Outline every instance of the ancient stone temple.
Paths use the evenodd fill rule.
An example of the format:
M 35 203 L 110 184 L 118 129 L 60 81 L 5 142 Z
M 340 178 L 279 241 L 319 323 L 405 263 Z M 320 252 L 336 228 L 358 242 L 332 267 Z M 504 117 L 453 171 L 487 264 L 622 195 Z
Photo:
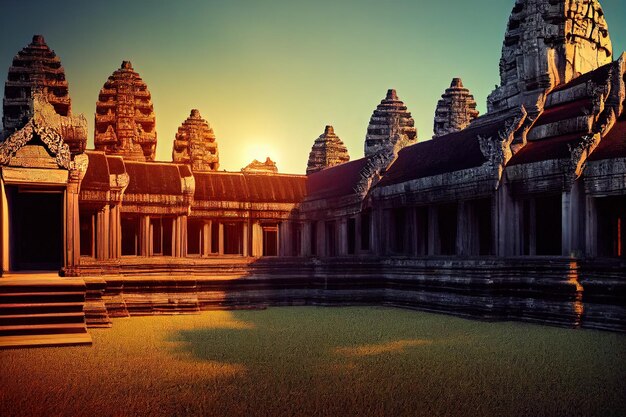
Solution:
M 389 89 L 385 98 L 374 111 L 371 117 L 367 132 L 365 143 L 365 157 L 370 156 L 391 151 L 401 142 L 401 146 L 410 145 L 417 142 L 417 132 L 414 126 L 414 120 L 404 104 L 397 96 L 396 90 Z
M 329 126 L 312 148 L 306 175 L 279 174 L 273 160 L 255 161 L 238 172 L 217 171 L 217 154 L 212 130 L 195 111 L 182 126 L 174 144 L 174 162 L 153 162 L 156 137 L 149 93 L 128 62 L 110 78 L 99 96 L 96 119 L 96 150 L 73 154 L 68 144 L 86 141 L 85 119 L 60 115 L 40 88 L 28 95 L 14 128 L 0 145 L 2 239 L 0 245 L 2 273 L 35 269 L 53 269 L 83 278 L 78 314 L 90 326 L 109 326 L 110 317 L 170 313 L 193 313 L 202 309 L 297 304 L 323 305 L 364 303 L 415 308 L 493 319 L 508 319 L 626 331 L 626 159 L 626 54 L 612 61 L 607 27 L 597 1 L 516 0 L 502 48 L 501 85 L 489 98 L 489 111 L 478 118 L 469 92 L 456 79 L 443 96 L 437 111 L 436 139 L 418 143 L 412 115 L 392 89 L 373 113 L 366 133 L 364 158 L 349 161 L 340 140 Z M 0 312 L 0 319 L 12 326 L 18 318 Z M 15 280 L 13 290 L 19 295 L 23 284 Z M 37 333 L 28 327 L 26 338 Z
M 144 161 L 153 161 L 155 157 L 157 138 L 155 127 L 155 116 L 151 100 L 151 96 L 146 84 L 134 70 L 130 61 L 123 61 L 121 67 L 110 76 L 100 91 L 96 105 L 94 141 L 96 150 L 100 150 L 112 155 L 124 156 L 127 160 Z
M 462 130 L 468 126 L 480 113 L 476 110 L 477 104 L 473 96 L 468 89 L 464 87 L 461 78 L 453 78 L 450 88 L 446 89 L 438 103 L 435 113 L 434 130 L 434 138 Z
M 600 3 L 596 0 L 562 1 L 538 0 L 516 0 L 506 31 L 500 63 L 500 86 L 495 89 L 488 98 L 488 112 L 493 113 L 524 105 L 530 113 L 534 114 L 545 99 L 545 93 L 582 75 L 611 62 L 612 48 L 607 25 Z
M 346 147 L 339 137 L 335 134 L 333 126 L 328 125 L 325 129 L 324 133 L 315 140 L 310 153 L 306 171 L 307 175 L 329 167 L 348 162 L 350 158 Z
M 217 171 L 219 167 L 219 157 L 218 148 L 215 135 L 212 129 L 206 120 L 202 119 L 199 110 L 193 109 L 190 115 L 178 129 L 174 142 L 172 154 L 173 162 L 191 165 L 191 169 L 195 172 L 206 171 Z
M 41 35 L 34 35 L 31 43 L 20 51 L 14 58 L 5 83 L 5 89 L 3 105 L 3 121 L 4 137 L 6 138 L 23 126 L 26 121 L 33 115 L 32 101 L 31 97 L 35 91 L 44 96 L 53 107 L 55 112 L 61 116 L 71 116 L 71 101 L 64 69 L 58 56 L 50 49 Z M 77 134 L 69 135 L 64 139 L 73 153 L 81 153 L 85 148 L 84 131 Z

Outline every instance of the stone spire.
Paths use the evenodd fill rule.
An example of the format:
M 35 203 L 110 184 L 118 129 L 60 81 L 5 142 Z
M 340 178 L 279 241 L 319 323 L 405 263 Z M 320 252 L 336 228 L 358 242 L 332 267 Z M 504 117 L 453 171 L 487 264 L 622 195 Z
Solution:
M 464 87 L 461 78 L 454 78 L 449 88 L 445 90 L 441 100 L 439 100 L 435 113 L 434 130 L 434 138 L 462 130 L 466 127 L 477 117 L 479 113 L 476 109 L 477 105 L 475 99 L 468 89 Z
M 597 0 L 516 0 L 507 28 L 500 63 L 501 84 L 491 94 L 488 99 L 488 113 L 504 111 L 524 105 L 531 115 L 542 107 L 546 94 L 555 87 L 568 82 L 581 75 L 612 61 L 612 48 L 607 25 L 601 6 Z
M 242 172 L 248 174 L 252 173 L 257 174 L 265 174 L 270 175 L 278 173 L 278 169 L 276 163 L 272 161 L 270 157 L 267 157 L 265 162 L 261 162 L 255 159 L 249 164 L 245 167 L 241 169 Z
M 174 142 L 172 156 L 174 162 L 179 163 L 190 164 L 193 171 L 197 172 L 206 171 L 217 171 L 219 167 L 219 157 L 218 148 L 215 135 L 213 130 L 209 125 L 207 121 L 202 118 L 198 110 L 193 109 L 188 117 L 178 129 Z
M 25 123 L 33 115 L 32 102 L 34 93 L 41 94 L 52 106 L 57 114 L 64 117 L 71 116 L 71 100 L 69 94 L 68 83 L 59 57 L 50 49 L 41 35 L 34 35 L 31 43 L 20 51 L 14 58 L 12 64 L 9 68 L 5 88 L 3 104 L 3 121 L 4 137 L 8 137 Z M 80 139 L 81 135 L 71 135 L 64 139 L 72 153 L 80 153 L 84 151 L 86 144 L 86 138 Z
M 146 84 L 134 70 L 130 61 L 123 61 L 121 67 L 110 76 L 100 91 L 98 100 L 96 104 L 95 125 L 95 148 L 109 154 L 120 155 L 130 160 L 145 161 L 153 161 L 155 156 L 157 137 L 155 126 L 155 116 L 151 96 Z
M 324 133 L 315 140 L 310 153 L 306 173 L 308 175 L 326 168 L 348 162 L 350 158 L 346 147 L 339 137 L 335 134 L 333 126 L 328 125 L 325 129 Z
M 375 155 L 381 152 L 392 151 L 398 146 L 403 146 L 417 143 L 417 133 L 411 113 L 407 109 L 403 102 L 399 100 L 395 90 L 390 89 L 387 93 L 386 97 L 378 106 L 371 117 L 367 132 L 365 143 L 365 156 L 368 157 Z

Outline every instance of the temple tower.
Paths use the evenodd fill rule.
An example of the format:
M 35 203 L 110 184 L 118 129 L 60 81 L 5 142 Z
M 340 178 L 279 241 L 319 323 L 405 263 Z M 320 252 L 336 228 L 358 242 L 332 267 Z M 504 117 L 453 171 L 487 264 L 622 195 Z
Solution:
M 193 109 L 188 117 L 179 128 L 174 141 L 172 154 L 173 162 L 187 164 L 191 165 L 192 170 L 196 172 L 209 171 L 217 171 L 219 167 L 219 157 L 218 148 L 214 132 L 206 120 L 202 119 L 199 110 Z
M 417 132 L 415 126 L 414 120 L 404 104 L 397 96 L 396 90 L 390 89 L 385 97 L 373 112 L 368 128 L 365 143 L 365 157 L 373 156 L 381 152 L 395 151 L 398 146 L 404 146 L 417 143 Z
M 58 56 L 50 49 L 41 35 L 34 35 L 31 43 L 20 51 L 14 58 L 6 79 L 3 106 L 3 134 L 5 139 L 19 129 L 33 116 L 33 96 L 35 92 L 42 95 L 52 106 L 57 115 L 65 117 L 71 116 L 71 101 L 64 69 Z M 74 135 L 67 135 L 64 139 L 73 154 L 84 152 L 86 144 L 86 138 L 79 134 Z
M 477 104 L 473 96 L 468 89 L 464 87 L 461 78 L 453 78 L 450 88 L 446 89 L 438 103 L 435 114 L 434 129 L 434 138 L 465 129 L 480 113 L 476 110 Z
M 155 116 L 151 96 L 146 84 L 134 70 L 130 61 L 123 61 L 120 69 L 116 70 L 108 79 L 100 91 L 98 100 L 96 104 L 94 141 L 96 150 L 104 151 L 109 154 L 124 156 L 126 159 L 140 161 L 154 161 L 157 138 L 155 127 Z
M 335 134 L 333 126 L 328 125 L 325 129 L 324 133 L 317 138 L 314 143 L 311 150 L 308 161 L 306 173 L 308 175 L 326 168 L 348 162 L 350 158 L 346 147 L 339 137 Z
M 500 86 L 495 89 L 488 98 L 488 113 L 499 112 L 524 105 L 531 115 L 542 107 L 545 95 L 554 88 L 610 62 L 612 58 L 612 48 L 607 25 L 603 12 L 598 0 L 516 0 L 508 25 L 503 45 L 500 63 Z

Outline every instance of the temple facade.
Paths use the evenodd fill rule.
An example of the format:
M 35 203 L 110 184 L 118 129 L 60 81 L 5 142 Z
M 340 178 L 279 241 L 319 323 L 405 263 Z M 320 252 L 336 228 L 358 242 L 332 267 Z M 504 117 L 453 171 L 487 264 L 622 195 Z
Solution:
M 605 279 L 590 290 L 608 297 L 613 285 L 623 286 L 626 249 L 626 54 L 614 59 L 607 27 L 599 1 L 516 0 L 503 42 L 499 86 L 488 96 L 488 112 L 479 117 L 474 98 L 457 77 L 443 94 L 436 108 L 433 139 L 419 142 L 411 113 L 392 88 L 373 112 L 364 140 L 364 157 L 350 160 L 347 149 L 330 125 L 313 143 L 305 175 L 280 174 L 272 160 L 255 161 L 238 172 L 220 171 L 215 133 L 195 109 L 174 135 L 171 162 L 155 162 L 156 120 L 148 88 L 127 60 L 108 78 L 97 99 L 95 119 L 95 150 L 85 150 L 87 133 L 85 117 L 72 115 L 68 87 L 60 61 L 39 35 L 14 58 L 5 87 L 3 138 L 0 144 L 2 240 L 0 248 L 3 273 L 33 269 L 60 270 L 63 276 L 187 274 L 226 274 L 243 265 L 240 278 L 275 276 L 308 277 L 288 290 L 291 298 L 305 281 L 317 291 L 320 280 L 337 275 L 359 281 L 373 273 L 374 299 L 400 305 L 414 303 L 446 310 L 446 305 L 467 306 L 483 311 L 477 297 L 406 295 L 393 286 L 439 287 L 437 295 L 466 281 L 456 292 L 477 291 L 495 281 L 481 278 L 511 275 L 511 280 L 540 273 L 561 283 L 568 298 L 582 294 L 578 274 Z M 116 280 L 107 280 L 100 291 L 104 311 L 116 312 Z M 512 302 L 522 312 L 525 300 L 510 301 L 499 307 L 508 314 Z M 582 307 L 574 302 L 568 313 L 580 322 Z M 555 308 L 546 301 L 537 317 Z M 623 319 L 615 326 L 626 329 Z

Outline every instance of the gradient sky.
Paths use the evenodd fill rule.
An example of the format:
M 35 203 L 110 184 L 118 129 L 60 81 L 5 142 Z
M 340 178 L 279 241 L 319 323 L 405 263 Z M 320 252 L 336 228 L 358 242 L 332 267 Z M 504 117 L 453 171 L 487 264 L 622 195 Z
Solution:
M 170 161 L 174 133 L 193 107 L 198 108 L 216 132 L 222 169 L 238 170 L 254 159 L 273 158 L 282 173 L 304 173 L 311 145 L 329 123 L 347 146 L 352 159 L 362 157 L 365 134 L 371 113 L 389 88 L 395 88 L 415 118 L 420 140 L 431 139 L 435 104 L 453 77 L 459 76 L 474 95 L 483 114 L 487 95 L 499 81 L 498 65 L 503 37 L 514 0 L 309 0 L 156 0 L 152 1 L 118 0 L 0 0 L 0 78 L 4 81 L 13 56 L 30 42 L 33 34 L 41 34 L 61 58 L 69 83 L 74 113 L 85 113 L 90 126 L 89 147 L 93 149 L 93 120 L 98 92 L 107 78 L 125 60 L 130 60 L 151 90 L 156 114 L 158 138 L 157 159 Z M 626 49 L 626 0 L 601 0 L 611 32 L 615 57 Z

